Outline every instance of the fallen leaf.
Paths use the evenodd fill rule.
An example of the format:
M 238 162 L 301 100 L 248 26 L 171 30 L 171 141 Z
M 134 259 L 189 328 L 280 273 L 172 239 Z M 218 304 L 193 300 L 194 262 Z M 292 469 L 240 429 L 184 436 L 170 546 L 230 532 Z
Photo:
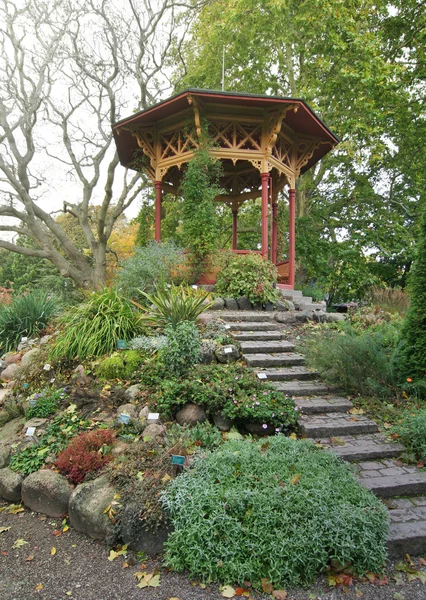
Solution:
M 22 539 L 17 539 L 12 546 L 12 549 L 15 549 L 20 548 L 25 545 L 29 543 L 28 542 Z
M 40 583 L 36 585 L 35 589 L 38 591 L 39 591 L 43 589 L 43 584 Z
M 65 525 L 62 530 L 63 533 L 67 532 L 69 530 L 69 526 L 67 525 Z
M 296 440 L 297 440 L 297 435 L 294 433 L 292 433 L 289 437 L 291 438 L 289 439 Z
M 297 485 L 299 483 L 301 475 L 299 474 L 297 474 L 290 479 L 290 484 Z M 269 593 L 271 592 L 267 592 L 265 593 Z
M 29 555 L 25 560 L 25 561 L 29 562 L 33 560 L 34 560 L 35 557 L 33 555 Z
M 364 594 L 363 593 L 362 591 L 357 588 L 355 588 L 355 594 L 357 598 L 362 598 Z
M 11 526 L 7 527 L 0 527 L 0 533 L 2 533 L 10 530 L 11 528 Z
M 355 417 L 351 417 L 353 418 L 348 419 L 353 422 L 357 422 L 359 420 Z
M 170 475 L 166 474 L 162 477 L 161 481 L 164 483 L 165 483 L 171 480 L 171 479 Z
M 407 561 L 410 565 L 410 566 L 414 567 L 414 563 L 409 554 L 407 553 L 405 556 Z
M 7 510 L 8 514 L 17 514 L 21 512 L 23 512 L 26 510 L 20 505 L 13 504 L 9 506 Z
M 124 569 L 129 567 L 130 566 L 128 562 L 123 562 L 122 564 L 122 568 Z
M 54 530 L 53 533 L 54 536 L 58 537 L 62 535 L 62 532 L 59 530 Z
M 150 574 L 146 574 L 142 577 L 137 585 L 138 588 L 153 587 L 159 587 L 160 585 L 160 574 L 156 574 L 155 571 L 154 572 Z
M 119 555 L 119 553 L 113 550 L 111 550 L 108 557 L 108 560 L 111 561 L 115 560 Z
M 286 591 L 282 590 L 274 590 L 272 594 L 274 600 L 287 600 L 288 595 Z
M 386 429 L 391 429 L 392 427 L 392 425 L 388 423 L 384 422 L 386 423 L 383 423 L 383 428 Z
M 68 591 L 64 593 L 67 595 L 68 596 L 72 596 L 72 591 Z
M 396 585 L 404 585 L 405 581 L 404 580 L 404 576 L 401 574 L 403 573 L 395 572 L 393 574 L 392 572 L 391 578 L 395 581 Z
M 340 438 L 336 437 L 331 437 L 330 440 L 331 445 L 336 445 L 343 446 L 345 445 L 345 441 Z
M 366 412 L 361 408 L 353 408 L 348 411 L 348 412 L 353 415 L 362 415 Z
M 419 558 L 418 561 L 421 566 L 426 566 L 426 559 L 422 558 Z
M 393 596 L 393 600 L 406 600 L 406 597 L 402 594 L 398 592 L 395 592 Z
M 271 594 L 273 590 L 273 586 L 271 582 L 266 578 L 261 579 L 261 586 L 264 592 L 267 593 Z M 291 483 L 292 481 L 292 480 L 298 477 L 297 481 L 294 483 L 298 482 L 300 478 L 300 474 L 292 478 Z
M 218 590 L 220 591 L 222 596 L 226 598 L 234 598 L 235 596 L 235 589 L 231 586 L 227 585 L 222 587 Z
M 369 572 L 365 574 L 367 578 L 370 583 L 374 583 L 376 581 L 376 577 L 373 573 Z
M 54 556 L 55 554 L 56 556 L 57 551 L 55 547 L 52 547 L 50 553 L 50 555 Z

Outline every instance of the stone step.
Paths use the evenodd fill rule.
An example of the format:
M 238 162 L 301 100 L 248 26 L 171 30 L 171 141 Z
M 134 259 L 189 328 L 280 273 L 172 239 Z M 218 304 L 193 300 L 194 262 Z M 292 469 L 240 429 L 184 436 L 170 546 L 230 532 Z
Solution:
M 325 396 L 321 397 L 312 397 L 308 398 L 304 397 L 299 397 L 295 398 L 296 405 L 301 412 L 306 415 L 313 414 L 323 414 L 327 412 L 340 413 L 345 413 L 353 407 L 352 402 L 344 398 L 333 396 Z
M 387 544 L 390 557 L 398 557 L 407 555 L 414 556 L 424 555 L 426 552 L 426 497 L 422 496 L 413 498 L 393 499 L 388 502 L 390 524 Z
M 277 331 L 246 331 L 242 333 L 232 333 L 232 335 L 236 340 L 241 341 L 276 341 L 281 340 L 283 336 L 280 331 L 276 330 Z
M 301 311 L 315 311 L 313 312 L 322 311 L 326 311 L 326 304 L 324 303 L 303 303 L 299 305 L 298 309 Z
M 379 433 L 373 434 L 335 437 L 316 440 L 322 445 L 339 455 L 345 460 L 352 462 L 367 461 L 396 457 L 404 451 L 404 447 L 401 444 L 389 441 L 383 434 Z
M 300 309 L 301 306 L 307 304 L 312 304 L 312 297 L 306 297 L 302 296 L 300 297 L 296 297 L 293 299 L 293 303 L 294 303 L 296 309 Z
M 302 291 L 298 290 L 291 290 L 278 288 L 280 293 L 285 299 L 289 299 L 293 301 L 294 298 L 302 298 L 303 296 Z
M 248 354 L 243 357 L 247 365 L 251 367 L 259 367 L 263 368 L 274 367 L 281 367 L 297 365 L 303 365 L 305 361 L 305 357 L 299 354 L 290 352 L 283 353 L 274 353 L 276 354 L 260 353 Z
M 378 461 L 363 461 L 358 463 L 356 467 L 359 482 L 377 495 L 384 498 L 396 496 L 426 494 L 426 472 L 419 470 L 416 466 L 410 465 L 404 465 L 393 459 L 386 459 Z
M 262 342 L 256 341 L 247 341 L 241 343 L 241 350 L 243 355 L 256 353 L 274 353 L 291 352 L 295 349 L 295 345 L 289 341 L 283 340 L 277 341 L 266 341 Z
M 279 391 L 289 395 L 300 396 L 327 394 L 331 393 L 335 389 L 318 380 L 308 381 L 303 381 L 293 380 L 295 381 L 283 382 L 271 382 Z
M 316 439 L 320 438 L 376 433 L 378 430 L 377 424 L 363 416 L 352 416 L 351 414 L 335 413 L 322 414 L 303 417 L 298 422 L 299 427 L 303 436 Z
M 217 313 L 219 318 L 226 322 L 274 322 L 275 312 L 249 311 L 229 311 L 225 310 Z M 209 314 L 214 314 L 212 310 Z
M 258 372 L 265 374 L 267 379 L 271 381 L 290 381 L 295 379 L 300 380 L 307 380 L 312 379 L 318 376 L 318 373 L 310 370 L 302 366 L 294 366 L 286 368 L 267 369 Z
M 270 321 L 260 322 L 252 321 L 244 322 L 237 321 L 235 322 L 231 322 L 228 324 L 229 330 L 233 332 L 256 331 L 276 331 L 277 329 L 275 321 L 269 322 Z

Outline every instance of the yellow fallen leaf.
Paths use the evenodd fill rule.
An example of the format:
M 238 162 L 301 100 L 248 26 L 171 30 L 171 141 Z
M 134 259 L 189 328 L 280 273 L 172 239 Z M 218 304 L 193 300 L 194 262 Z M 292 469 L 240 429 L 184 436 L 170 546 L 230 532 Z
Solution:
M 72 591 L 68 591 L 64 593 L 67 595 L 68 596 L 72 596 Z
M 263 578 L 261 581 L 261 586 L 264 592 L 270 594 L 271 594 L 273 590 L 273 586 L 272 584 L 267 578 Z M 300 479 L 300 474 L 299 477 Z
M 52 556 L 56 555 L 57 551 L 55 547 L 52 547 L 50 553 Z
M 25 560 L 28 562 L 29 562 L 35 559 L 34 555 L 29 555 Z
M 297 440 L 297 435 L 294 433 L 292 433 L 289 437 L 291 438 L 289 439 L 296 440 Z
M 39 591 L 43 589 L 43 584 L 40 583 L 36 585 L 35 589 L 38 591 Z
M 10 525 L 9 527 L 0 527 L 0 533 L 2 533 L 10 530 L 11 529 Z
M 62 532 L 64 533 L 68 531 L 69 530 L 69 526 L 67 525 L 66 525 L 62 528 Z
M 122 564 L 122 568 L 124 569 L 129 567 L 130 566 L 128 562 L 123 562 Z
M 163 483 L 167 483 L 166 482 L 171 480 L 171 479 L 170 475 L 166 474 L 165 473 L 164 478 L 163 476 L 161 480 Z
M 15 549 L 20 548 L 25 545 L 29 543 L 28 542 L 22 539 L 17 539 L 12 546 L 12 549 Z
M 220 591 L 222 596 L 226 598 L 234 598 L 235 596 L 235 590 L 232 586 L 226 585 L 227 586 L 223 586 L 218 590 Z
M 295 474 L 290 480 L 290 484 L 297 485 L 299 483 L 301 475 L 299 474 Z M 269 593 L 268 591 L 267 593 Z
M 137 587 L 142 589 L 146 587 L 159 587 L 160 585 L 160 574 L 156 574 L 155 572 L 148 574 L 146 574 L 140 578 L 139 584 L 138 582 Z
M 108 557 L 108 560 L 111 561 L 115 560 L 119 555 L 117 551 L 111 550 Z
M 25 510 L 21 505 L 11 504 L 7 509 L 8 514 L 17 514 L 21 512 L 24 512 Z
M 350 414 L 357 415 L 362 415 L 366 412 L 361 408 L 353 408 L 348 411 Z

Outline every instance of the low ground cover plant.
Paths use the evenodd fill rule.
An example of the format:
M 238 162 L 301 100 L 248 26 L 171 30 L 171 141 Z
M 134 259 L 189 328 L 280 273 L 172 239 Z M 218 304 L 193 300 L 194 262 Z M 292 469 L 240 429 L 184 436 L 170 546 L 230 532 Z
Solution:
M 251 254 L 244 255 L 227 255 L 226 263 L 218 275 L 215 291 L 219 295 L 237 298 L 245 295 L 253 304 L 264 304 L 268 302 L 274 303 L 278 298 L 278 292 L 273 286 L 277 280 L 277 270 L 273 263 L 264 259 L 258 254 Z
M 124 340 L 128 341 L 145 331 L 140 316 L 136 312 L 132 304 L 121 295 L 119 291 L 113 288 L 105 288 L 99 292 L 93 292 L 86 301 L 68 310 L 59 320 L 60 331 L 49 355 L 50 360 L 60 359 L 71 360 L 77 357 L 81 359 L 100 356 L 114 352 L 118 340 Z
M 16 349 L 22 337 L 37 337 L 41 331 L 45 328 L 58 309 L 58 301 L 44 290 L 37 290 L 28 294 L 14 297 L 8 305 L 4 306 L 0 306 L 0 355 L 6 352 Z
M 59 453 L 56 460 L 56 465 L 60 472 L 65 475 L 72 483 L 77 484 L 83 482 L 86 476 L 103 468 L 112 458 L 110 451 L 115 438 L 115 431 L 108 429 L 100 429 L 81 433 L 74 438 L 64 450 Z
M 66 391 L 63 387 L 56 390 L 45 389 L 38 393 L 33 394 L 30 398 L 30 406 L 27 412 L 27 416 L 29 419 L 34 418 L 46 418 L 55 413 L 59 406 L 66 396 Z
M 398 436 L 398 441 L 404 444 L 408 453 L 406 457 L 414 461 L 426 462 L 426 407 L 420 409 L 406 410 L 403 414 L 399 422 L 393 427 L 392 432 Z
M 190 576 L 206 581 L 233 582 L 241 584 L 247 579 L 257 587 L 264 577 L 276 587 L 308 583 L 334 559 L 344 565 L 350 563 L 357 574 L 380 571 L 386 557 L 387 517 L 386 507 L 370 492 L 358 484 L 350 470 L 340 459 L 304 440 L 297 442 L 283 436 L 276 436 L 262 441 L 227 442 L 217 451 L 195 460 L 194 467 L 173 481 L 164 497 L 164 503 L 174 528 L 166 544 L 166 565 L 177 571 L 189 570 Z

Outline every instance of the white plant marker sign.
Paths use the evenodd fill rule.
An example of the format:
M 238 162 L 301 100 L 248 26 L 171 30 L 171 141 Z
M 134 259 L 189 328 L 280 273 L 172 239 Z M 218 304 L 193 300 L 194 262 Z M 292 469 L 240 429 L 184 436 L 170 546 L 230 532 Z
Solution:
M 224 348 L 224 352 L 225 354 L 229 354 L 233 352 L 233 348 L 229 346 Z
M 122 412 L 119 416 L 119 422 L 126 425 L 129 423 L 130 419 L 130 415 L 123 413 Z
M 30 437 L 34 437 L 36 429 L 36 427 L 28 427 L 25 433 L 25 436 Z
M 148 423 L 153 422 L 155 422 L 159 420 L 159 413 L 149 413 L 147 417 L 147 421 Z
M 267 378 L 267 374 L 263 372 L 259 372 L 258 374 L 257 372 L 257 377 L 262 380 L 266 380 Z

